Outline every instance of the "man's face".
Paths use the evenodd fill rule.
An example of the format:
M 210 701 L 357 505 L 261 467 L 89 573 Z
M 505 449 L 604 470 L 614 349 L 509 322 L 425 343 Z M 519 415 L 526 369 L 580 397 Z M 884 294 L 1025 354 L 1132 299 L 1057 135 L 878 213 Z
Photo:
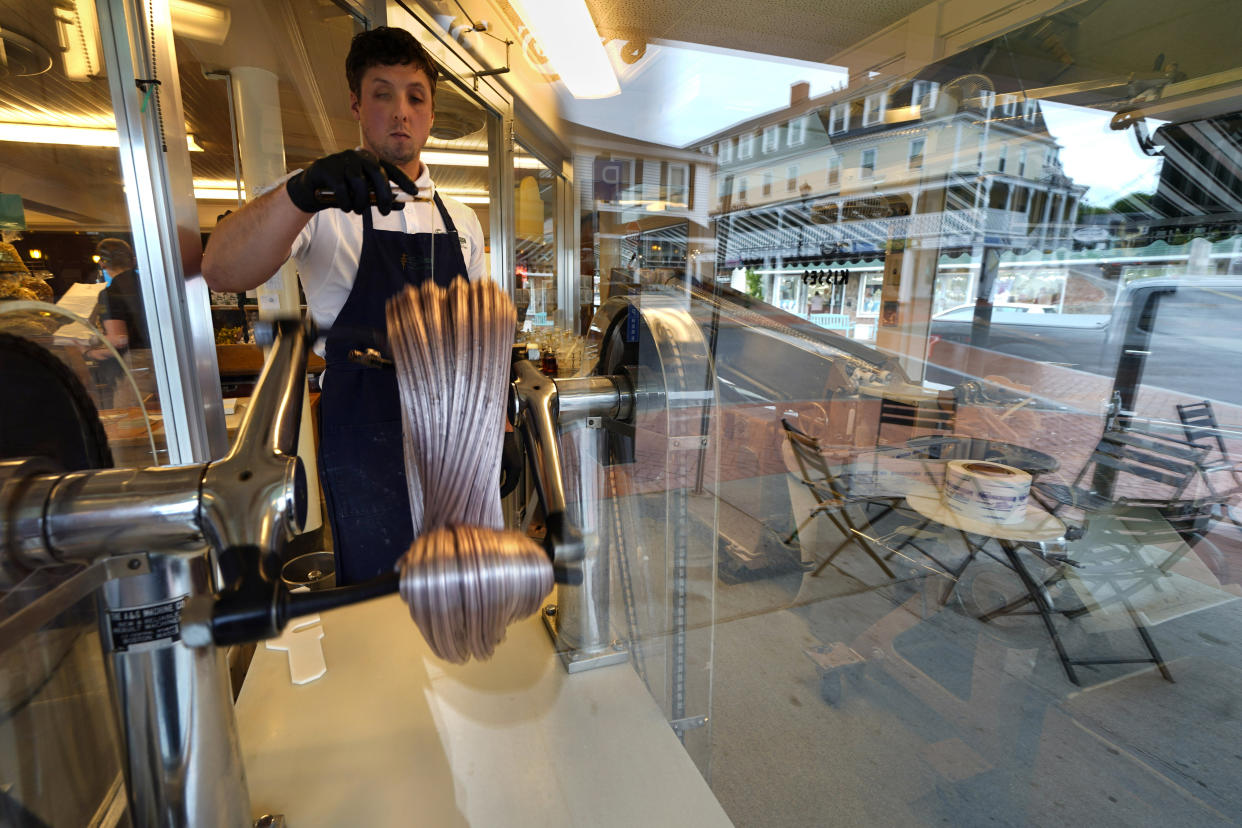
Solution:
M 407 65 L 379 65 L 368 68 L 361 79 L 359 96 L 351 95 L 351 111 L 362 126 L 363 146 L 384 160 L 402 167 L 415 160 L 428 139 L 434 118 L 430 80 L 422 69 Z

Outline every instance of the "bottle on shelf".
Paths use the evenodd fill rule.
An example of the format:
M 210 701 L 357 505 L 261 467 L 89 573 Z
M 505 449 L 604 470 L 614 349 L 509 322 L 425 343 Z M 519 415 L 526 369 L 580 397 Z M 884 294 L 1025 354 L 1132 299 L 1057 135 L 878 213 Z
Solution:
M 550 377 L 555 378 L 558 374 L 558 367 L 556 353 L 550 346 L 546 346 L 541 355 L 540 367 L 541 372 Z

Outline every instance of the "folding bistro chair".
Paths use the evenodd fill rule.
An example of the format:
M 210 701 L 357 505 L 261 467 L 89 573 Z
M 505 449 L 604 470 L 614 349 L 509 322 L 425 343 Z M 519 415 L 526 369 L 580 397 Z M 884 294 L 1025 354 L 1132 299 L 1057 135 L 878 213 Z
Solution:
M 1055 569 L 1040 585 L 1018 567 L 1027 584 L 1027 594 L 978 618 L 985 622 L 1033 603 L 1043 619 L 1068 678 L 1079 685 L 1074 667 L 1087 665 L 1153 663 L 1167 680 L 1173 680 L 1133 601 L 1141 590 L 1159 587 L 1160 580 L 1197 539 L 1201 538 L 1210 515 L 1210 504 L 1181 497 L 1198 474 L 1205 450 L 1180 441 L 1134 431 L 1112 429 L 1103 434 L 1090 459 L 1070 485 L 1038 481 L 1031 490 L 1053 513 L 1067 507 L 1081 512 L 1079 560 L 1036 554 Z M 1070 658 L 1050 617 L 1053 613 L 1076 619 L 1114 604 L 1121 604 L 1147 652 L 1146 658 Z M 1054 607 L 1046 592 L 1047 586 L 1072 578 L 1079 584 L 1090 582 L 1090 597 L 1079 607 L 1068 609 Z M 1143 484 L 1142 496 L 1115 496 L 1103 487 L 1082 485 L 1087 474 L 1105 470 L 1112 479 L 1112 487 L 1128 478 Z M 1172 542 L 1176 548 L 1161 561 L 1149 560 L 1144 550 Z
M 863 497 L 851 496 L 842 480 L 832 473 L 822 452 L 818 440 L 795 427 L 786 419 L 781 420 L 797 465 L 800 481 L 811 492 L 816 504 L 786 541 L 790 542 L 815 518 L 821 516 L 827 517 L 843 536 L 843 540 L 811 573 L 817 577 L 850 542 L 856 543 L 889 578 L 896 578 L 895 574 L 867 540 L 867 536 L 849 514 L 849 507 L 881 503 L 892 508 L 900 498 L 871 496 Z
M 1212 493 L 1228 497 L 1242 493 L 1242 464 L 1235 463 L 1230 457 L 1225 441 L 1210 401 L 1205 400 L 1198 403 L 1177 405 L 1177 410 L 1188 442 L 1206 451 L 1207 455 L 1200 470 L 1204 483 Z M 1223 477 L 1227 481 L 1223 489 L 1213 482 L 1213 474 L 1218 481 Z
M 1070 485 L 1041 480 L 1033 483 L 1031 491 L 1053 514 L 1066 507 L 1080 510 L 1086 515 L 1128 503 L 1139 502 L 1157 506 L 1177 501 L 1199 473 L 1207 450 L 1191 444 L 1133 430 L 1112 429 L 1105 431 L 1089 459 Z M 1104 477 L 1112 480 L 1114 489 L 1116 481 L 1127 476 L 1143 481 L 1148 491 L 1140 498 L 1117 497 L 1098 490 L 1099 475 L 1094 476 L 1089 487 L 1084 482 L 1088 471 L 1105 473 Z
M 908 402 L 881 396 L 879 422 L 877 429 L 877 445 L 884 445 L 883 438 L 884 426 L 889 425 L 904 428 L 903 443 L 921 431 L 942 432 L 953 432 L 957 413 L 957 402 L 952 390 L 941 393 L 935 400 Z

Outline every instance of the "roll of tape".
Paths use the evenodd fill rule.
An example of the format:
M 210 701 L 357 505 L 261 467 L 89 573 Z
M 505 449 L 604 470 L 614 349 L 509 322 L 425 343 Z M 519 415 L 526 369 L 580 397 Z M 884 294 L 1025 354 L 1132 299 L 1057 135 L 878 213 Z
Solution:
M 1022 470 L 995 462 L 972 460 L 951 460 L 946 465 L 942 499 L 945 505 L 964 517 L 975 520 L 1006 524 L 1020 523 L 1024 518 L 1031 485 L 1031 475 Z

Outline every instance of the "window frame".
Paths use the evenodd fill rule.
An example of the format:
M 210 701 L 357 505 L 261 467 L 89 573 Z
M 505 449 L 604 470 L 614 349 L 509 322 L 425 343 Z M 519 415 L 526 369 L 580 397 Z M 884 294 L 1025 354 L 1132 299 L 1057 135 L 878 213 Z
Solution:
M 921 100 L 925 96 L 929 98 L 927 109 L 934 109 L 938 101 L 940 83 L 934 81 L 920 80 L 915 80 L 912 85 L 911 107 L 918 107 L 921 115 L 923 110 Z
M 888 95 L 887 91 L 883 91 L 869 94 L 864 97 L 864 105 L 862 119 L 862 126 L 867 127 L 883 123 L 886 110 Z
M 875 175 L 876 166 L 878 159 L 878 150 L 874 147 L 862 149 L 860 154 L 859 169 L 859 178 L 873 178 Z M 870 156 L 870 165 L 867 160 Z
M 746 160 L 754 157 L 754 140 L 755 136 L 753 132 L 749 132 L 739 136 L 738 140 L 737 157 L 740 160 Z
M 663 162 L 661 172 L 661 185 L 663 199 L 668 207 L 675 205 L 680 209 L 688 209 L 690 205 L 690 164 L 683 162 Z M 679 186 L 681 199 L 674 200 L 673 172 L 680 172 L 683 180 Z
M 787 147 L 802 146 L 806 140 L 808 118 L 804 115 L 790 120 L 787 126 Z
M 764 154 L 773 152 L 779 149 L 780 125 L 771 125 L 763 128 L 761 140 L 761 150 Z
M 914 170 L 923 168 L 926 145 L 926 136 L 920 136 L 910 140 L 908 150 L 908 169 Z M 918 152 L 914 151 L 917 144 Z
M 829 113 L 829 135 L 836 135 L 849 131 L 850 109 L 849 101 L 830 106 Z M 838 127 L 838 121 L 840 121 L 840 126 Z

